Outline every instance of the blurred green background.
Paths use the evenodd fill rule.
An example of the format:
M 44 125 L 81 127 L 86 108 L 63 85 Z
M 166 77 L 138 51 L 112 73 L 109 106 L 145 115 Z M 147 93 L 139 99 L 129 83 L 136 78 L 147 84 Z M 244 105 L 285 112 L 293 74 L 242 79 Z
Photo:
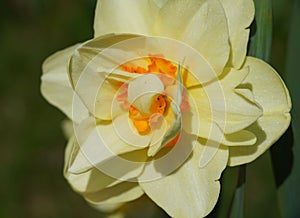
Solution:
M 62 175 L 64 151 L 66 141 L 63 136 L 60 125 L 65 116 L 55 108 L 49 105 L 42 97 L 39 91 L 41 71 L 41 65 L 44 59 L 54 52 L 73 44 L 92 38 L 93 34 L 93 19 L 96 0 L 0 0 L 0 43 L 1 47 L 0 56 L 0 135 L 1 150 L 0 207 L 0 217 L 102 217 L 103 215 L 86 204 L 82 198 L 72 191 Z M 276 187 L 270 152 L 268 152 L 256 161 L 248 166 L 247 173 L 245 208 L 246 217 L 280 217 L 279 207 L 277 202 Z M 271 64 L 285 79 L 288 59 L 288 42 L 290 38 L 292 9 L 296 6 L 293 0 L 273 0 L 273 39 L 271 55 Z M 223 188 L 221 197 L 222 207 L 219 202 L 216 209 L 209 217 L 223 217 L 230 202 L 232 191 L 236 183 L 237 169 L 233 168 L 225 171 L 223 179 Z M 146 214 L 156 217 L 161 216 L 165 218 L 165 214 L 149 203 L 141 204 L 136 202 L 131 205 L 145 216 L 144 207 L 152 208 L 155 212 Z M 141 217 L 135 213 L 127 217 Z M 274 149 L 279 148 L 280 144 L 275 144 Z M 298 13 L 300 13 L 300 8 L 298 3 Z M 294 45 L 289 45 L 292 49 Z

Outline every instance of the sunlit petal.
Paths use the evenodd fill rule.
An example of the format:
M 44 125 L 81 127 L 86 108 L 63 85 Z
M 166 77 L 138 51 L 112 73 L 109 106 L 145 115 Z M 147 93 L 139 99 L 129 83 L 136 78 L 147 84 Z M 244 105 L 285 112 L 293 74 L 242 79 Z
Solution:
M 219 179 L 221 174 L 227 163 L 228 151 L 225 147 L 221 147 L 211 162 L 204 168 L 199 169 L 199 158 L 204 147 L 197 143 L 194 148 L 193 152 L 188 160 L 175 172 L 160 179 L 149 182 L 139 182 L 146 194 L 160 206 L 165 209 L 168 214 L 173 217 L 204 217 L 212 210 L 217 200 L 220 189 Z
M 151 35 L 152 31 L 153 24 L 157 13 L 158 13 L 159 7 L 163 5 L 165 1 L 159 0 L 152 1 L 130 0 L 125 1 L 113 0 L 102 0 L 97 2 L 95 14 L 94 25 L 94 37 L 95 37 L 111 33 L 131 33 L 145 35 Z
M 243 62 L 246 56 L 247 47 L 249 35 L 250 30 L 248 29 L 254 17 L 254 4 L 252 0 L 220 0 L 224 8 L 228 23 L 229 35 L 231 50 L 230 56 L 228 64 L 234 67 L 234 68 L 239 69 Z
M 290 116 L 289 111 L 291 107 L 291 101 L 287 89 L 282 80 L 274 70 L 266 63 L 256 58 L 248 57 L 244 65 L 250 67 L 250 71 L 248 76 L 243 83 L 250 84 L 256 100 L 263 108 L 263 116 L 255 123 L 248 128 L 251 131 L 256 135 L 258 139 L 256 143 L 253 147 L 231 147 L 230 152 L 229 165 L 234 166 L 250 162 L 255 159 L 271 146 L 286 130 L 288 128 L 290 121 Z

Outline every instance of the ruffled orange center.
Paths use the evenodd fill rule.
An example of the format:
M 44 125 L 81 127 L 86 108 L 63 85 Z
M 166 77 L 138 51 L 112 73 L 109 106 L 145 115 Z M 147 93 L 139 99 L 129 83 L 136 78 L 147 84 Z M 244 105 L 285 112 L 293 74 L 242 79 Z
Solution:
M 129 116 L 133 123 L 136 128 L 140 134 L 145 134 L 149 133 L 151 129 L 159 128 L 161 119 L 159 118 L 164 114 L 167 103 L 165 99 L 165 96 L 161 94 L 162 95 L 157 95 L 153 101 L 150 107 L 150 114 L 141 114 L 139 110 L 134 107 L 134 106 L 130 105 L 129 112 Z
M 123 107 L 129 109 L 129 117 L 137 130 L 139 134 L 144 135 L 149 133 L 153 129 L 159 129 L 161 125 L 162 117 L 166 111 L 170 100 L 164 93 L 158 94 L 152 98 L 152 102 L 149 109 L 150 113 L 142 113 L 138 109 L 128 102 L 128 84 L 123 84 L 123 91 L 117 96 L 117 100 L 123 102 Z M 148 64 L 147 67 L 143 67 L 135 65 L 131 62 L 125 64 L 121 66 L 121 70 L 132 73 L 143 74 L 147 74 L 152 73 L 156 75 L 161 81 L 164 85 L 165 88 L 172 85 L 175 85 L 176 81 L 176 77 L 177 67 L 171 62 L 165 59 L 164 59 L 163 55 L 150 55 L 147 59 Z M 180 108 L 182 112 L 186 111 L 190 107 L 186 97 L 186 93 L 183 93 Z M 173 140 L 165 146 L 171 146 L 175 145 L 179 137 L 179 133 Z

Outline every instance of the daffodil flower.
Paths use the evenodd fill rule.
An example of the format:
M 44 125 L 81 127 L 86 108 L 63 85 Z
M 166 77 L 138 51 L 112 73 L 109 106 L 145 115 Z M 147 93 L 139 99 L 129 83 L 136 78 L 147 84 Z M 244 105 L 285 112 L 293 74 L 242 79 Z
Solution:
M 246 56 L 250 25 L 254 16 L 254 6 L 251 0 L 98 0 L 96 8 L 94 26 L 95 34 L 93 39 L 58 52 L 49 57 L 44 63 L 41 90 L 46 99 L 65 113 L 71 121 L 73 127 L 68 129 L 69 141 L 66 149 L 64 175 L 74 190 L 82 195 L 88 202 L 97 207 L 107 204 L 118 204 L 134 200 L 146 194 L 172 217 L 203 217 L 210 213 L 217 201 L 220 190 L 219 178 L 226 166 L 234 166 L 248 163 L 254 160 L 270 147 L 286 130 L 290 122 L 290 113 L 291 103 L 288 91 L 282 80 L 273 68 L 263 61 L 253 57 Z

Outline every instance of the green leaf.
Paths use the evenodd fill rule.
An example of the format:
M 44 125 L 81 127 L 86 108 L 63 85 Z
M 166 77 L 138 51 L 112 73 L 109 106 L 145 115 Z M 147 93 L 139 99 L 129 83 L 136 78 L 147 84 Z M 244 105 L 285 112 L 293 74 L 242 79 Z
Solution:
M 237 186 L 233 200 L 232 204 L 232 208 L 230 214 L 230 218 L 239 218 L 244 217 L 244 202 L 245 190 L 246 172 L 246 165 L 243 165 L 239 167 L 239 174 Z
M 294 2 L 290 25 L 290 26 L 287 57 L 286 64 L 285 80 L 289 89 L 293 101 L 292 118 L 292 125 L 282 139 L 278 143 L 272 152 L 272 155 L 278 189 L 279 202 L 281 211 L 283 217 L 300 217 L 299 203 L 300 199 L 300 134 L 299 136 L 300 130 L 300 88 L 299 84 L 300 76 L 299 71 L 300 31 L 299 27 L 300 25 L 300 0 L 294 0 Z
M 277 193 L 272 166 L 272 162 L 270 156 L 269 150 L 262 155 L 255 161 L 247 165 L 247 169 L 245 189 L 245 218 L 260 217 L 266 217 L 279 218 L 281 217 L 279 211 L 277 197 Z
M 271 0 L 254 0 L 255 6 L 255 19 L 251 26 L 251 30 L 250 35 L 251 33 L 250 44 L 248 54 L 250 56 L 254 56 L 264 60 L 268 62 L 269 60 L 271 50 L 272 38 L 272 4 Z
M 223 218 L 228 216 L 229 212 L 232 202 L 237 184 L 238 174 L 239 167 L 227 167 L 223 173 L 222 174 L 221 182 L 222 186 L 220 196 L 215 209 L 214 210 L 212 214 L 212 217 Z

